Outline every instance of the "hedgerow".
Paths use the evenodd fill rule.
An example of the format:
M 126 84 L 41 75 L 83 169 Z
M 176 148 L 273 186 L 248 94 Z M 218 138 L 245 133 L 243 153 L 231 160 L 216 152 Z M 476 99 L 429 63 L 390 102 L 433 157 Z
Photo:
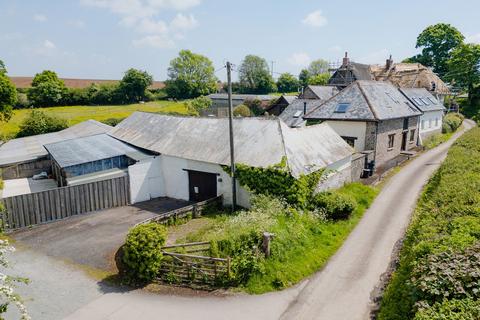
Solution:
M 452 146 L 445 161 L 428 183 L 420 200 L 408 230 L 400 256 L 399 266 L 387 288 L 382 304 L 379 319 L 473 319 L 466 317 L 450 317 L 452 304 L 462 305 L 464 315 L 473 313 L 473 304 L 467 303 L 468 299 L 478 299 L 480 270 L 478 253 L 480 242 L 480 129 L 476 128 L 465 134 Z

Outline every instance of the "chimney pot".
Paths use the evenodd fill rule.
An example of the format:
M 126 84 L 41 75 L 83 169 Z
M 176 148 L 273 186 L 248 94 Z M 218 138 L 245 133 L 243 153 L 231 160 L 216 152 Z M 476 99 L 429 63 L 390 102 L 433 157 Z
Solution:
M 389 59 L 386 60 L 386 69 L 388 70 L 393 66 L 393 62 L 392 55 L 391 56 L 390 54 Z
M 348 56 L 348 52 L 345 52 L 345 58 L 344 56 L 342 66 L 346 66 L 349 65 L 349 61 L 350 63 Z

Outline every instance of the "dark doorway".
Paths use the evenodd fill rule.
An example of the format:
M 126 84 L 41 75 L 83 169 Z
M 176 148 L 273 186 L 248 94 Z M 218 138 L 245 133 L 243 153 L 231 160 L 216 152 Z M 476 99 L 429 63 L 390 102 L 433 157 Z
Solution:
M 402 138 L 401 151 L 405 151 L 406 149 L 407 141 L 407 137 L 408 131 L 404 131 L 402 134 Z
M 217 196 L 217 174 L 197 171 L 188 171 L 189 179 L 189 200 L 197 202 L 207 200 L 213 198 Z

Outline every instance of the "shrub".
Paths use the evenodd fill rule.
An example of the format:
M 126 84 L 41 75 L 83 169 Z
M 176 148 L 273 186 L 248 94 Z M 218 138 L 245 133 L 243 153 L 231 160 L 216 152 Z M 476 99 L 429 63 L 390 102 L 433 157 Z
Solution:
M 31 105 L 30 101 L 28 99 L 27 94 L 19 92 L 17 94 L 17 102 L 15 106 L 15 109 L 22 109 L 29 108 Z
M 425 307 L 420 309 L 415 315 L 414 320 L 467 320 L 480 319 L 480 300 L 468 298 L 469 299 L 455 300 L 457 299 L 449 300 L 444 300 L 440 302 L 435 303 L 432 307 Z
M 251 112 L 249 108 L 245 105 L 244 104 L 240 104 L 235 107 L 233 111 L 233 115 L 239 117 L 249 117 L 251 116 Z
M 212 106 L 212 100 L 209 98 L 205 96 L 201 96 L 187 101 L 185 104 L 188 111 L 193 114 L 198 114 L 202 111 Z
M 122 118 L 110 118 L 100 121 L 103 123 L 111 126 L 114 127 L 118 124 L 125 119 L 124 117 Z
M 252 114 L 255 116 L 260 116 L 264 114 L 266 112 L 265 111 L 262 107 L 262 101 L 258 99 L 249 99 L 251 98 L 244 100 L 243 104 L 246 106 L 247 106 L 251 113 Z
M 333 191 L 334 192 L 325 192 L 314 195 L 311 201 L 311 206 L 325 210 L 326 216 L 329 219 L 334 220 L 347 219 L 356 208 L 357 204 L 355 200 L 352 196 Z
M 452 132 L 452 128 L 451 127 L 448 123 L 444 122 L 442 124 L 442 133 L 445 134 L 450 133 Z
M 445 116 L 443 120 L 442 128 L 442 132 L 446 133 L 455 131 L 459 128 L 463 121 L 463 116 L 459 114 L 455 113 L 450 113 Z M 450 127 L 450 130 L 447 128 Z
M 161 248 L 165 243 L 167 235 L 166 228 L 162 225 L 155 223 L 149 223 L 134 227 L 128 233 L 125 244 L 123 248 L 123 262 L 125 263 L 127 275 L 130 280 L 149 281 L 156 277 L 163 257 L 161 250 Z
M 48 115 L 42 111 L 36 110 L 32 110 L 28 116 L 24 120 L 20 125 L 20 129 L 18 133 L 17 132 L 17 137 L 23 137 L 53 132 L 59 131 L 64 129 L 68 127 L 68 122 L 64 119 L 53 116 Z

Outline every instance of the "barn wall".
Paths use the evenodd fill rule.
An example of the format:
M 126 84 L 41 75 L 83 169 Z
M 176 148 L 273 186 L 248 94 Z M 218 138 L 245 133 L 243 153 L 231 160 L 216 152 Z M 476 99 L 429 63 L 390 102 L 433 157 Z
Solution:
M 327 166 L 325 175 L 321 179 L 315 191 L 316 192 L 321 192 L 332 189 L 336 189 L 341 187 L 347 183 L 351 182 L 352 173 L 351 172 L 351 164 L 352 156 L 347 157 L 328 166 Z
M 333 121 L 330 120 L 326 121 L 329 125 L 337 134 L 341 136 L 356 137 L 354 148 L 356 152 L 364 151 L 365 149 L 366 122 L 354 121 Z
M 134 203 L 150 200 L 154 198 L 165 196 L 165 184 L 162 171 L 162 157 L 154 157 L 152 158 L 146 159 L 128 167 L 128 171 L 130 179 L 130 186 L 131 202 Z

